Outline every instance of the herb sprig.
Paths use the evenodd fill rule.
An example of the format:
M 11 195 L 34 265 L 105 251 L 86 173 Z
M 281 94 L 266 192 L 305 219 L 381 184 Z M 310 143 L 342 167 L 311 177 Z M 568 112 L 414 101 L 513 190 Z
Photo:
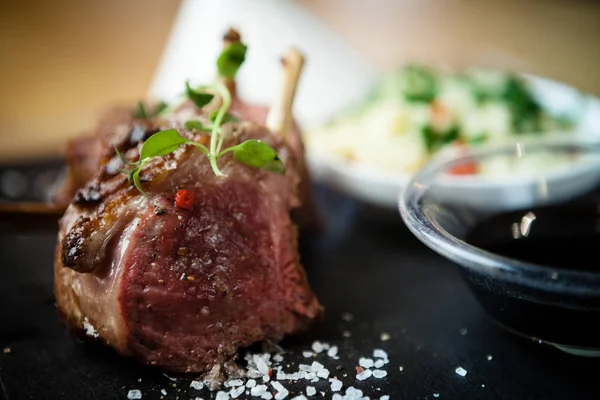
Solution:
M 126 166 L 122 171 L 142 194 L 148 195 L 143 189 L 140 174 L 142 169 L 152 158 L 164 156 L 173 152 L 182 145 L 191 145 L 200 150 L 208 159 L 215 175 L 219 177 L 225 177 L 218 167 L 217 161 L 224 155 L 232 151 L 235 161 L 255 168 L 259 168 L 276 173 L 285 173 L 284 165 L 273 148 L 260 140 L 247 140 L 237 145 L 223 149 L 224 135 L 222 127 L 224 123 L 238 121 L 235 117 L 228 113 L 232 100 L 231 94 L 223 82 L 218 78 L 214 84 L 193 88 L 186 82 L 186 97 L 192 101 L 198 108 L 203 108 L 214 100 L 217 95 L 220 99 L 220 105 L 217 110 L 211 113 L 209 117 L 211 122 L 208 126 L 197 120 L 189 120 L 185 122 L 186 129 L 204 132 L 210 132 L 210 142 L 208 147 L 200 143 L 189 140 L 180 135 L 176 129 L 170 129 L 157 132 L 148 138 L 142 146 L 138 161 L 132 162 L 128 160 L 115 148 L 116 153 Z M 246 46 L 239 42 L 235 42 L 226 47 L 218 58 L 217 65 L 219 77 L 226 79 L 233 79 L 245 58 Z M 149 117 L 141 105 L 138 110 L 145 117 Z M 172 110 L 168 108 L 161 111 L 161 115 Z

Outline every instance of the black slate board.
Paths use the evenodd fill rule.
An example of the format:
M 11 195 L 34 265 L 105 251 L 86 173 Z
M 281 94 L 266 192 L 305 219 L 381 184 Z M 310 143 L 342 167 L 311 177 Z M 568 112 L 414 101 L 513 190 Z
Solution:
M 373 209 L 317 186 L 318 202 L 325 214 L 325 229 L 322 234 L 301 239 L 302 257 L 313 288 L 327 309 L 325 322 L 308 336 L 287 339 L 283 344 L 288 362 L 307 363 L 300 351 L 309 349 L 313 340 L 325 341 L 340 347 L 340 359 L 317 358 L 348 386 L 359 388 L 374 400 L 387 393 L 391 399 L 434 399 L 434 393 L 442 399 L 600 399 L 600 360 L 570 356 L 550 347 L 505 333 L 488 319 L 467 289 L 453 264 L 429 250 L 410 234 L 396 213 L 377 215 Z M 144 399 L 161 399 L 161 388 L 167 391 L 166 399 L 211 398 L 209 392 L 190 389 L 188 380 L 172 381 L 159 372 L 118 356 L 109 348 L 72 340 L 56 318 L 52 288 L 52 264 L 56 232 L 55 221 L 42 220 L 19 226 L 0 219 L 0 348 L 10 347 L 11 354 L 0 354 L 0 399 L 126 399 L 129 389 L 141 389 Z M 360 356 L 371 356 L 374 348 L 383 348 L 389 353 L 388 377 L 355 382 L 355 367 Z M 284 383 L 293 393 L 307 386 Z M 460 365 L 469 372 L 464 378 L 454 371 Z M 392 335 L 389 341 L 379 340 L 383 331 Z M 355 318 L 348 322 L 341 317 L 350 312 Z M 319 389 L 329 384 L 322 381 L 314 385 Z M 349 339 L 342 335 L 346 330 L 353 334 Z

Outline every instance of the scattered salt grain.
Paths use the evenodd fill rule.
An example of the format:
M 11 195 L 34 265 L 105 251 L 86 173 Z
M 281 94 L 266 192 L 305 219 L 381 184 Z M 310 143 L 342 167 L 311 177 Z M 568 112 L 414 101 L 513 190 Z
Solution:
M 371 370 L 367 369 L 365 369 L 365 370 L 357 374 L 356 377 L 357 380 L 362 381 L 367 379 L 371 377 L 373 373 Z
M 290 400 L 309 400 L 303 395 L 299 395 L 294 397 Z
M 241 386 L 245 383 L 240 379 L 232 379 L 234 380 L 229 380 L 224 383 L 225 387 L 229 387 L 228 388 Z
M 487 355 L 487 360 L 490 361 L 493 359 L 492 355 Z
M 311 351 L 303 351 L 302 353 L 303 357 L 308 358 L 310 358 L 314 356 L 314 353 Z
M 250 379 L 247 381 L 245 386 L 248 388 L 252 388 L 256 386 L 256 380 L 252 379 Z
M 485 384 L 482 384 L 481 387 L 485 387 Z
M 129 390 L 127 397 L 129 400 L 133 400 L 140 399 L 142 398 L 142 394 L 140 390 L 134 389 L 133 390 Z
M 327 379 L 329 377 L 330 373 L 330 372 L 328 369 L 324 368 L 318 371 L 317 371 L 316 375 L 321 378 L 323 379 Z
M 165 389 L 161 389 L 161 394 L 166 396 L 167 394 L 166 390 Z
M 269 375 L 263 375 L 262 380 L 265 383 L 270 381 L 270 379 Z
M 439 393 L 433 393 L 433 397 L 438 398 L 439 397 Z
M 338 348 L 337 346 L 333 346 L 327 351 L 327 355 L 332 358 L 336 357 L 338 353 Z
M 467 370 L 466 370 L 460 366 L 455 369 L 455 373 L 463 377 L 467 375 Z
M 349 338 L 351 337 L 351 332 L 349 331 L 344 331 L 342 334 L 344 337 Z
M 276 400 L 281 400 L 285 398 L 289 395 L 289 391 L 280 383 L 276 381 L 275 381 L 271 383 L 272 387 L 277 391 L 275 397 Z
M 268 386 L 264 385 L 260 384 L 262 385 L 253 386 L 251 389 L 251 395 L 257 397 L 263 396 L 261 395 L 266 392 L 268 388 L 266 387 Z
M 321 353 L 324 349 L 324 347 L 322 343 L 318 341 L 314 341 L 311 347 L 313 351 L 313 352 L 317 353 Z
M 344 400 L 345 396 L 343 396 L 337 393 L 336 393 L 332 396 L 332 400 Z
M 306 392 L 307 396 L 312 396 L 316 395 L 316 388 L 312 386 L 307 386 L 306 388 Z
M 375 361 L 374 366 L 375 368 L 379 368 L 383 367 L 385 363 L 382 359 L 377 359 L 379 360 Z
M 334 379 L 330 379 L 331 385 L 331 390 L 334 392 L 340 391 L 343 386 L 343 383 L 339 380 L 336 378 L 332 378 Z
M 359 360 L 359 365 L 364 368 L 370 368 L 374 366 L 374 362 L 372 359 L 361 357 Z
M 387 377 L 387 372 L 384 370 L 380 370 L 378 369 L 373 371 L 373 377 L 379 379 L 384 378 L 386 375 Z
M 399 369 L 400 373 L 401 372 L 404 370 L 403 366 L 400 366 Z
M 380 358 L 386 360 L 388 359 L 388 355 L 387 354 L 384 350 L 380 349 L 375 349 L 373 353 L 373 357 L 376 358 Z
M 342 315 L 342 319 L 348 322 L 352 321 L 354 318 L 355 317 L 351 314 L 349 313 L 345 313 L 343 314 Z
M 386 395 L 382 396 L 381 395 L 380 400 L 389 400 L 390 398 L 390 396 Z
M 90 323 L 87 317 L 85 317 L 83 321 L 83 327 L 85 330 L 86 335 L 89 336 L 96 338 L 100 335 L 99 334 L 95 329 L 94 326 Z
M 273 361 L 278 363 L 283 361 L 283 356 L 280 354 L 275 354 L 273 357 Z
M 468 333 L 467 329 L 463 327 L 463 329 L 462 327 L 459 331 L 460 335 L 464 335 L 463 336 L 467 334 Z
M 391 336 L 387 333 L 386 334 L 385 332 L 380 335 L 380 340 L 382 341 L 386 341 L 390 340 Z
M 264 359 L 258 355 L 253 355 L 253 359 L 259 372 L 264 375 L 268 375 L 269 373 L 269 367 L 266 363 Z
M 191 387 L 196 390 L 202 390 L 204 386 L 204 383 L 200 381 L 193 380 L 190 384 L 190 388 Z
M 363 397 L 363 393 L 362 391 L 351 386 L 347 388 L 346 393 L 344 397 L 344 400 L 361 400 Z
M 273 397 L 273 396 L 270 392 L 266 392 L 262 394 L 261 399 L 267 400 L 271 400 Z
M 7 355 L 12 353 L 12 349 L 10 347 L 7 347 L 3 348 L 3 354 L 6 354 Z
M 218 391 L 215 398 L 217 400 L 227 400 L 230 398 L 228 393 L 223 391 Z
M 311 371 L 316 372 L 317 372 L 325 367 L 317 361 L 314 361 L 311 365 L 310 367 Z
M 245 389 L 244 386 L 238 386 L 240 387 L 233 388 L 229 393 L 230 397 L 234 399 L 238 397 L 243 393 Z

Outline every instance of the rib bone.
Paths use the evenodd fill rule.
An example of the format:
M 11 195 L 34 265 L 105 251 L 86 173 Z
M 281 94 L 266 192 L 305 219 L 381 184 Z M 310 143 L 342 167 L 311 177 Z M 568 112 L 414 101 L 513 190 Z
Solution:
M 279 88 L 279 92 L 269 111 L 266 122 L 266 126 L 273 132 L 278 132 L 281 136 L 285 138 L 292 127 L 292 108 L 296 90 L 304 63 L 304 57 L 296 48 L 290 48 L 282 59 L 283 71 L 283 78 Z

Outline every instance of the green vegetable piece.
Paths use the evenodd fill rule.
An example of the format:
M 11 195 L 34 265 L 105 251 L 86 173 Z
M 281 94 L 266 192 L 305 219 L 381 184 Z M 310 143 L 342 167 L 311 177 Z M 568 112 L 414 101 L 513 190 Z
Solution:
M 211 102 L 215 95 L 209 93 L 203 92 L 198 92 L 191 88 L 188 82 L 186 82 L 186 94 L 189 99 L 199 108 L 201 108 Z
M 239 42 L 234 42 L 222 51 L 217 61 L 218 72 L 221 77 L 228 78 L 234 78 L 239 68 L 245 60 L 247 46 Z
M 258 140 L 248 140 L 232 148 L 234 155 L 234 159 L 239 162 L 252 167 L 264 169 L 271 172 L 278 173 L 285 173 L 285 167 L 283 163 L 279 158 L 275 150 L 267 144 Z
M 435 98 L 438 91 L 438 84 L 435 72 L 429 68 L 413 65 L 408 65 L 401 71 L 399 84 L 401 88 L 402 93 L 407 101 L 431 103 Z
M 155 107 L 153 115 L 155 116 L 159 114 L 163 111 L 168 107 L 168 105 L 166 102 L 162 101 L 161 101 Z
M 180 145 L 188 143 L 187 139 L 184 138 L 174 129 L 160 131 L 154 134 L 147 139 L 142 146 L 140 158 L 139 162 L 142 163 L 147 160 L 154 157 L 167 155 L 177 149 Z
M 425 144 L 428 151 L 431 154 L 437 151 L 445 145 L 449 143 L 453 142 L 459 138 L 459 130 L 457 126 L 454 126 L 445 131 L 441 132 L 434 129 L 431 125 L 428 125 L 423 128 L 422 133 Z

